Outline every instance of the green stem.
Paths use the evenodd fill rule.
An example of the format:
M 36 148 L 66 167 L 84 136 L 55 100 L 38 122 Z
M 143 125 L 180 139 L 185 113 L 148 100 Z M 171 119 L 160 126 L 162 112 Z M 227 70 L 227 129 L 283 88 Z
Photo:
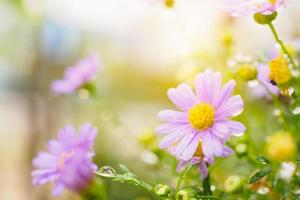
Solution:
M 193 167 L 195 165 L 189 165 L 180 175 L 178 179 L 176 187 L 175 194 L 176 195 L 180 189 L 183 181 L 186 177 L 190 171 Z
M 212 195 L 211 187 L 210 182 L 210 176 L 208 172 L 207 178 L 206 176 L 203 180 L 204 195 Z
M 271 21 L 269 24 L 268 22 L 268 26 L 269 26 L 276 41 L 277 41 L 281 48 L 283 52 L 287 55 L 289 59 L 291 64 L 292 64 L 294 68 L 297 68 L 297 66 L 294 61 L 294 60 L 288 51 L 283 42 L 279 37 L 277 32 L 273 24 L 272 23 Z

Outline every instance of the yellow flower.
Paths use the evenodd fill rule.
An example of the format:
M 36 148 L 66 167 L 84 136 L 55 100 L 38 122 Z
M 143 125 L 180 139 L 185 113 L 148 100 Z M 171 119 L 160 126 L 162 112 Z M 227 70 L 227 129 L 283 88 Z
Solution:
M 275 5 L 276 1 L 277 0 L 269 0 L 269 2 L 273 5 Z
M 247 81 L 254 80 L 256 78 L 257 74 L 257 69 L 251 65 L 247 64 L 243 64 L 240 68 L 238 72 L 238 74 L 242 79 Z
M 165 0 L 165 4 L 166 6 L 171 8 L 174 4 L 174 0 Z
M 155 150 L 157 147 L 157 139 L 155 134 L 153 130 L 151 129 L 146 129 L 145 131 L 138 136 L 138 140 L 140 144 L 141 144 L 147 149 L 151 150 Z
M 232 46 L 233 42 L 233 35 L 232 31 L 228 30 L 226 31 L 222 31 L 221 36 L 221 40 L 222 44 L 226 47 L 228 47 Z
M 282 56 L 280 56 L 273 60 L 269 63 L 269 67 L 270 71 L 269 76 L 270 81 L 275 84 L 282 84 L 288 82 L 291 78 L 291 72 L 289 68 L 288 63 Z
M 270 158 L 274 159 L 272 160 L 283 161 L 288 160 L 294 157 L 296 153 L 296 144 L 294 139 L 289 133 L 285 132 L 277 132 L 268 139 L 267 150 L 267 152 Z

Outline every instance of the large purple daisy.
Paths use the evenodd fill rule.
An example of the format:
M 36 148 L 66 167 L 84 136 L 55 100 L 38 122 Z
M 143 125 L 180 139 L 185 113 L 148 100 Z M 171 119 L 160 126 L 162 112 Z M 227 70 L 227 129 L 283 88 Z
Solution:
M 244 133 L 245 127 L 242 123 L 231 120 L 229 118 L 237 115 L 243 111 L 243 101 L 240 95 L 232 96 L 232 93 L 235 86 L 235 81 L 231 80 L 222 87 L 222 76 L 220 72 L 214 72 L 210 69 L 206 69 L 204 73 L 197 74 L 195 81 L 196 96 L 188 84 L 184 83 L 180 84 L 177 88 L 170 88 L 167 93 L 169 98 L 181 111 L 165 110 L 158 113 L 158 118 L 166 123 L 157 128 L 156 132 L 164 137 L 160 140 L 160 147 L 168 150 L 180 160 L 185 163 L 190 161 L 196 157 L 212 162 L 215 156 L 226 156 L 233 151 L 224 145 L 231 135 L 240 136 Z M 198 148 L 201 141 L 203 156 L 197 156 Z
M 98 129 L 89 124 L 85 124 L 80 127 L 80 133 L 78 136 L 76 130 L 73 126 L 69 125 L 62 129 L 58 133 L 58 139 L 49 141 L 48 146 L 48 152 L 40 152 L 33 160 L 33 165 L 36 169 L 32 173 L 34 186 L 44 184 L 50 181 L 55 181 L 55 187 L 53 191 L 53 195 L 59 195 L 65 187 L 73 191 L 80 192 L 86 188 L 93 180 L 94 176 L 94 172 L 98 167 L 92 162 L 92 158 L 94 155 L 92 148 Z

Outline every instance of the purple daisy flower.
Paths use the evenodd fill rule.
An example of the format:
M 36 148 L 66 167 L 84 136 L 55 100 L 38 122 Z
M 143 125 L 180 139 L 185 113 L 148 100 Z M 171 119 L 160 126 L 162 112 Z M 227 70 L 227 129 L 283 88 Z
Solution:
M 231 135 L 240 136 L 244 133 L 245 127 L 242 123 L 228 119 L 242 112 L 243 108 L 243 99 L 238 95 L 232 97 L 232 93 L 235 86 L 235 81 L 231 80 L 222 87 L 222 76 L 220 72 L 214 72 L 210 69 L 206 69 L 204 73 L 197 74 L 195 81 L 196 96 L 188 84 L 184 83 L 180 84 L 177 88 L 172 88 L 168 90 L 168 98 L 183 111 L 165 110 L 158 113 L 158 118 L 166 123 L 157 128 L 156 132 L 163 136 L 160 143 L 160 147 L 168 150 L 180 160 L 184 162 L 189 162 L 196 157 L 196 151 L 200 142 L 202 143 L 202 148 L 203 154 L 202 159 L 207 162 L 213 162 L 214 156 L 226 156 L 234 151 L 224 145 Z
M 95 54 L 91 54 L 91 55 L 84 59 L 79 61 L 76 65 L 71 67 L 67 68 L 64 74 L 64 79 L 60 80 L 56 80 L 52 82 L 51 87 L 52 92 L 56 94 L 67 94 L 72 93 L 92 79 L 95 75 L 100 66 L 100 64 L 99 60 Z
M 98 167 L 92 162 L 92 158 L 94 155 L 92 148 L 98 129 L 89 124 L 83 124 L 80 128 L 80 133 L 78 136 L 76 130 L 73 126 L 69 125 L 62 129 L 58 133 L 58 139 L 49 141 L 48 146 L 48 152 L 40 152 L 33 160 L 33 165 L 36 169 L 32 173 L 34 186 L 44 184 L 50 181 L 55 181 L 55 187 L 52 194 L 56 196 L 62 192 L 65 187 L 73 191 L 79 192 L 85 189 L 94 179 L 94 172 Z
M 224 6 L 224 11 L 228 12 L 231 16 L 236 17 L 250 15 L 258 13 L 263 13 L 261 14 L 267 15 L 271 14 L 285 7 L 288 2 L 288 0 L 227 0 L 226 2 L 227 6 L 225 8 Z

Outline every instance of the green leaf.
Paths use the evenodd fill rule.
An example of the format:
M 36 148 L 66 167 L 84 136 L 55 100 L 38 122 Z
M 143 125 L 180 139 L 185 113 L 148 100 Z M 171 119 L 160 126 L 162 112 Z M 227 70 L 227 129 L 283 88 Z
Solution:
M 264 169 L 263 170 L 256 173 L 250 178 L 249 183 L 250 184 L 254 183 L 258 181 L 264 177 L 265 176 L 271 173 L 272 172 L 272 168 L 270 167 L 268 167 Z
M 255 159 L 265 165 L 269 165 L 270 163 L 269 159 L 264 156 L 259 156 Z

